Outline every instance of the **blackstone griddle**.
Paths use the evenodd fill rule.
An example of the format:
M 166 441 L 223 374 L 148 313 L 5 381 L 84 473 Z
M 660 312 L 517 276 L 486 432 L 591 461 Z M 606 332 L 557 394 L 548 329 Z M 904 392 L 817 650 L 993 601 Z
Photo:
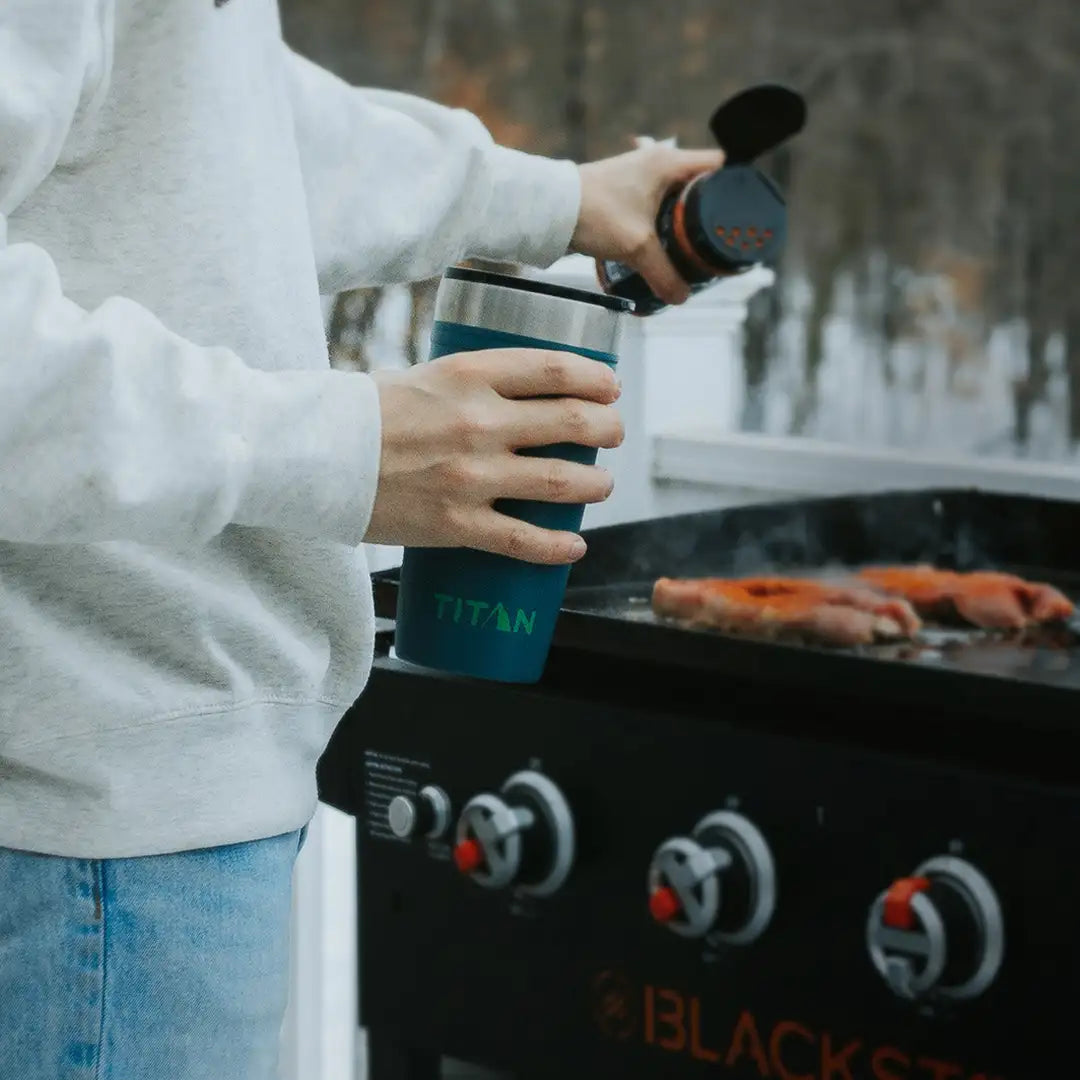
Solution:
M 775 1077 L 781 1080 L 1037 1080 L 1073 1073 L 1072 1001 L 1080 965 L 1080 880 L 1072 857 L 1080 831 L 1080 625 L 1057 626 L 1021 638 L 931 626 L 913 643 L 846 649 L 754 640 L 687 628 L 651 615 L 648 600 L 655 577 L 795 573 L 834 574 L 874 563 L 1011 571 L 1080 596 L 1080 503 L 946 490 L 785 502 L 667 517 L 588 531 L 589 554 L 574 568 L 543 682 L 526 688 L 455 678 L 401 664 L 392 653 L 396 570 L 374 575 L 377 612 L 386 622 L 369 688 L 342 721 L 319 766 L 321 798 L 359 819 L 362 1020 L 370 1035 L 373 1080 L 434 1080 L 443 1054 L 528 1078 Z

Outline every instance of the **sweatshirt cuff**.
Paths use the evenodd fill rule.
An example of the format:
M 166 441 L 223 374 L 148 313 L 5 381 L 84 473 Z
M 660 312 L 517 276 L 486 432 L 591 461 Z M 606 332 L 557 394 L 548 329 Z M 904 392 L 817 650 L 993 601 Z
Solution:
M 521 262 L 544 270 L 568 252 L 581 207 L 581 184 L 579 167 L 572 161 L 551 159 L 496 145 L 488 149 L 491 160 L 493 187 L 490 201 L 480 229 L 479 247 L 467 253 L 475 257 Z
M 276 372 L 274 393 L 288 396 L 288 404 L 282 411 L 291 422 L 267 422 L 275 410 L 260 411 L 239 432 L 245 461 L 244 476 L 234 518 L 237 524 L 276 528 L 318 540 L 356 547 L 363 543 L 374 505 L 381 458 L 381 413 L 376 382 L 365 374 L 332 369 L 320 371 Z

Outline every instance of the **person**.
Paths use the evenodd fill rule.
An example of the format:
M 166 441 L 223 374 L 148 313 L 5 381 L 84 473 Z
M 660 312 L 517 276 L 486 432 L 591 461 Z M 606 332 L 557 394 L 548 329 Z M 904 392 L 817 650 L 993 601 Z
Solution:
M 516 455 L 521 447 L 568 441 L 613 448 L 622 440 L 615 378 L 606 366 L 566 353 L 511 349 L 448 357 L 407 371 L 343 372 L 329 367 L 319 293 L 424 278 L 467 256 L 546 267 L 568 251 L 629 261 L 673 304 L 689 295 L 652 230 L 663 192 L 722 161 L 720 152 L 648 147 L 580 165 L 498 146 L 474 115 L 403 94 L 352 87 L 287 47 L 274 0 L 5 0 L 0 6 L 0 1077 L 255 1080 L 273 1076 L 287 993 L 291 869 L 316 803 L 315 764 L 335 724 L 362 692 L 372 663 L 374 615 L 362 544 L 469 546 L 540 563 L 567 564 L 584 554 L 582 537 L 531 528 L 492 509 L 499 497 L 601 502 L 612 486 L 604 469 Z

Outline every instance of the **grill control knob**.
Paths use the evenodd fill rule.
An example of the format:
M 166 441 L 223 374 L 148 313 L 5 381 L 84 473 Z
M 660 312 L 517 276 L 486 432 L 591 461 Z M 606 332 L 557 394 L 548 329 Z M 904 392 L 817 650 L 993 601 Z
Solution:
M 756 939 L 770 922 L 776 903 L 776 873 L 771 851 L 760 831 L 746 818 L 732 811 L 710 813 L 697 824 L 691 838 L 677 837 L 665 841 L 654 853 L 647 879 L 650 915 L 658 922 L 682 937 L 700 938 L 710 934 L 728 944 L 746 944 Z
M 546 777 L 534 771 L 523 771 L 509 777 L 499 794 L 479 794 L 465 805 L 457 824 L 454 858 L 459 870 L 485 888 L 498 889 L 513 884 L 523 893 L 535 896 L 548 896 L 561 887 L 571 870 L 575 855 L 575 828 L 569 807 L 560 789 Z
M 910 877 L 899 879 L 878 896 L 871 907 L 867 927 L 867 943 L 874 966 L 895 994 L 910 1001 L 931 998 L 962 1000 L 978 997 L 994 982 L 1005 952 L 1002 912 L 995 891 L 983 874 L 967 861 L 947 855 L 924 861 Z
M 392 832 L 401 839 L 407 839 L 419 835 L 435 840 L 445 833 L 450 823 L 451 804 L 448 796 L 441 788 L 430 785 L 422 788 L 415 799 L 405 796 L 397 796 L 390 803 L 387 815 L 388 824 Z

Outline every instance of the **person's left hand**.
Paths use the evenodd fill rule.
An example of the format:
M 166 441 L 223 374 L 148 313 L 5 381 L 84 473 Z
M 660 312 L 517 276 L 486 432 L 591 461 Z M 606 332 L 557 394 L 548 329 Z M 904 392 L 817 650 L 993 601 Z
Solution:
M 652 143 L 620 155 L 579 166 L 582 186 L 581 207 L 570 250 L 601 260 L 614 260 L 628 264 L 641 273 L 655 293 L 668 304 L 680 304 L 689 298 L 691 291 L 662 248 L 655 225 L 660 205 L 668 192 L 688 182 L 701 173 L 722 167 L 724 155 L 721 150 L 683 150 Z

